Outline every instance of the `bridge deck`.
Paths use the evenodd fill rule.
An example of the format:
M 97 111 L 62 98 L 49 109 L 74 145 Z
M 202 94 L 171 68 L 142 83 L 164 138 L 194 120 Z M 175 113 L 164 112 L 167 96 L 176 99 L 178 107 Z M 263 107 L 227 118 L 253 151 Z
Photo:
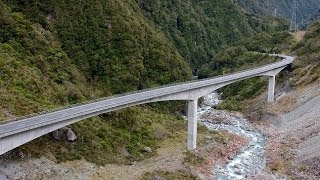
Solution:
M 106 98 L 88 102 L 88 103 L 65 108 L 44 114 L 37 115 L 30 117 L 23 118 L 17 121 L 13 121 L 0 125 L 0 138 L 28 130 L 56 123 L 67 120 L 72 118 L 84 116 L 91 113 L 98 112 L 109 109 L 128 104 L 147 101 L 151 99 L 181 92 L 188 91 L 205 87 L 212 85 L 248 77 L 252 77 L 278 68 L 286 66 L 292 63 L 294 58 L 289 56 L 277 55 L 285 59 L 274 63 L 259 67 L 231 74 L 216 77 L 207 79 L 192 81 L 184 83 L 179 84 L 175 84 L 154 89 L 149 89 L 132 93 L 108 97 Z

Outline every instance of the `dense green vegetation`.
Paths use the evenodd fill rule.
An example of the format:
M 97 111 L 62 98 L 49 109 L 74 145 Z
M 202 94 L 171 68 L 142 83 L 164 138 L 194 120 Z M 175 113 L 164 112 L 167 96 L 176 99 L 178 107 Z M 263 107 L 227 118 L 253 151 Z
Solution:
M 290 49 L 295 43 L 292 35 L 288 32 L 284 31 L 285 32 L 267 33 L 259 33 L 251 38 L 248 38 L 236 43 L 232 46 L 220 52 L 213 58 L 211 62 L 203 66 L 199 74 L 200 79 L 234 72 L 274 62 L 278 59 L 275 57 L 271 57 L 266 54 L 262 54 L 257 52 L 268 53 L 282 53 L 290 50 Z M 219 108 L 233 110 L 241 110 L 241 101 L 248 98 L 256 95 L 263 91 L 266 86 L 266 78 L 253 78 L 251 79 L 232 84 L 223 88 L 223 97 L 227 98 L 224 102 L 219 105 Z
M 90 96 L 92 92 L 91 88 L 86 88 L 86 81 L 84 77 L 77 69 L 65 52 L 62 49 L 58 41 L 54 41 L 53 35 L 48 31 L 44 29 L 39 25 L 31 23 L 25 19 L 23 14 L 10 12 L 12 11 L 0 1 L 0 74 L 0 89 L 1 93 L 0 100 L 0 108 L 3 112 L 0 115 L 1 120 L 13 116 L 19 116 L 52 108 L 58 105 L 62 105 L 79 102 Z
M 157 171 L 150 173 L 146 173 L 142 178 L 142 180 L 159 179 L 166 179 L 183 180 L 195 180 L 199 179 L 197 178 L 189 172 L 183 171 L 174 172 L 162 171 Z
M 312 23 L 320 20 L 320 7 L 313 15 L 308 18 L 307 25 L 311 25 Z
M 139 1 L 131 1 L 115 0 L 111 1 L 95 0 L 82 1 L 70 0 L 50 0 L 46 1 L 36 0 L 25 1 L 19 0 L 0 0 L 0 121 L 33 113 L 97 98 L 192 79 L 192 73 L 199 74 L 203 78 L 236 71 L 276 60 L 264 55 L 252 52 L 283 52 L 291 46 L 292 38 L 288 32 L 276 32 L 288 27 L 283 20 L 263 17 L 240 10 L 238 5 L 229 0 L 217 1 L 166 0 L 154 2 L 149 0 Z M 159 146 L 159 141 L 168 138 L 185 138 L 186 122 L 177 116 L 174 112 L 185 108 L 183 103 L 157 103 L 151 105 L 141 106 L 106 114 L 83 121 L 72 126 L 78 137 L 74 143 L 55 141 L 48 135 L 21 147 L 20 150 L 33 155 L 52 154 L 57 161 L 61 161 L 84 158 L 97 164 L 114 163 L 125 163 L 150 157 L 155 154 L 142 151 L 145 146 L 155 149 Z M 265 84 L 263 79 L 257 78 L 226 87 L 223 96 L 230 97 L 221 107 L 236 110 L 240 108 L 237 103 L 245 98 L 258 93 Z M 303 49 L 297 46 L 298 51 Z
M 237 3 L 249 13 L 258 14 L 265 16 L 274 16 L 275 14 L 275 9 L 277 17 L 281 17 L 290 20 L 292 16 L 293 1 L 291 0 L 266 0 L 262 1 L 250 0 L 236 0 L 236 4 Z M 320 6 L 320 1 L 318 0 L 297 0 L 297 5 L 298 9 L 297 14 L 297 20 L 299 24 L 299 27 L 303 27 L 308 23 L 307 21 Z
M 146 16 L 158 27 L 162 30 L 179 51 L 182 56 L 187 60 L 196 74 L 202 65 L 210 61 L 215 54 L 220 50 L 237 41 L 245 37 L 253 36 L 255 32 L 264 31 L 273 31 L 287 28 L 281 20 L 277 19 L 260 17 L 252 14 L 248 15 L 244 12 L 234 3 L 230 0 L 219 0 L 205 1 L 199 0 L 195 1 L 185 0 L 166 0 L 154 2 L 155 1 L 145 0 L 140 3 L 140 6 Z
M 101 7 L 96 7 L 98 3 L 92 1 L 89 7 L 88 1 L 82 3 L 69 1 L 56 3 L 49 1 L 42 5 L 39 1 L 10 1 L 10 8 L 0 0 L 0 120 L 6 120 L 11 118 L 75 103 L 123 92 L 191 79 L 191 70 L 175 48 L 168 42 L 163 34 L 152 27 L 138 14 L 131 16 L 134 12 L 128 4 L 113 1 L 113 4 L 109 6 L 107 2 L 101 1 Z M 139 160 L 154 155 L 142 152 L 145 146 L 157 148 L 160 141 L 157 137 L 157 132 L 161 131 L 165 138 L 170 137 L 172 132 L 183 133 L 185 129 L 185 121 L 172 114 L 163 108 L 159 110 L 154 110 L 149 106 L 129 109 L 90 119 L 72 126 L 79 139 L 73 143 L 55 141 L 48 135 L 19 148 L 24 152 L 34 155 L 52 154 L 59 161 L 84 158 L 92 162 L 101 164 L 110 163 L 126 163 L 132 160 Z M 125 149 L 129 155 L 125 157 L 118 149 Z M 102 10 L 97 12 L 93 7 Z M 74 8 L 72 12 L 69 8 Z M 169 114 L 165 115 L 164 111 Z
M 191 64 L 194 69 L 199 68 L 202 64 L 206 62 L 220 49 L 228 44 L 239 40 L 243 37 L 253 35 L 254 31 L 249 25 L 244 14 L 237 10 L 236 6 L 230 0 L 224 1 L 215 0 L 213 1 L 167 0 L 154 2 L 155 1 L 145 0 L 140 6 L 144 11 L 145 15 L 164 31 L 167 36 L 174 44 L 186 60 Z M 226 16 L 226 11 L 229 14 Z
M 127 164 L 134 161 L 142 160 L 155 154 L 160 142 L 169 138 L 181 141 L 186 142 L 186 132 L 187 126 L 186 122 L 183 118 L 171 115 L 168 113 L 162 113 L 157 110 L 146 107 L 139 107 L 137 108 L 128 108 L 124 110 L 110 113 L 86 120 L 78 123 L 73 126 L 74 131 L 77 132 L 78 140 L 73 143 L 62 141 L 53 141 L 49 135 L 40 138 L 28 144 L 21 147 L 21 150 L 36 156 L 49 152 L 53 155 L 58 162 L 69 160 L 81 159 L 84 158 L 89 161 L 97 164 L 116 163 Z M 150 152 L 143 151 L 144 147 L 149 147 L 154 151 Z
M 293 44 L 293 39 L 292 35 L 288 32 L 284 32 L 268 33 L 262 32 L 264 33 L 259 33 L 252 37 L 248 38 L 236 43 L 232 46 L 225 49 L 216 54 L 211 61 L 211 62 L 203 66 L 199 74 L 199 78 L 205 78 L 219 75 L 233 72 L 273 62 L 275 58 L 271 58 L 267 55 L 260 54 L 262 53 L 280 53 L 289 50 Z
M 62 45 L 62 48 L 73 61 L 91 84 L 95 82 L 95 86 L 100 86 L 113 93 L 117 93 L 150 87 L 177 81 L 189 79 L 191 76 L 189 67 L 177 51 L 170 44 L 162 33 L 156 30 L 145 21 L 143 14 L 139 11 L 137 3 L 133 2 L 124 4 L 121 0 L 109 2 L 105 1 L 87 1 L 83 2 L 73 1 L 52 1 L 44 2 L 35 0 L 33 1 L 8 1 L 15 11 L 22 11 L 33 21 L 41 24 L 49 30 L 58 38 Z
M 294 64 L 296 69 L 295 72 L 296 77 L 295 80 L 295 84 L 297 85 L 301 85 L 310 83 L 315 81 L 319 79 L 320 75 L 320 22 L 316 22 L 308 28 L 308 30 L 303 39 L 299 44 L 293 48 L 297 55 L 298 56 Z

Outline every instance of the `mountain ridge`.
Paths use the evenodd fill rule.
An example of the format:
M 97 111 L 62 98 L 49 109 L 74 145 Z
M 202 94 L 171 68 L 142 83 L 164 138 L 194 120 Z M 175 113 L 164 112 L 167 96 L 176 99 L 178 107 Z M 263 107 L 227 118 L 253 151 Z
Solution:
M 293 1 L 291 0 L 266 0 L 262 1 L 248 0 L 236 0 L 235 2 L 237 3 L 248 12 L 251 13 L 255 13 L 266 16 L 275 16 L 284 18 L 290 21 L 292 16 L 293 6 Z M 301 27 L 305 27 L 309 18 L 320 8 L 320 1 L 318 0 L 307 0 L 309 1 L 301 0 L 297 0 L 297 22 L 300 28 Z M 276 15 L 275 13 L 276 10 Z

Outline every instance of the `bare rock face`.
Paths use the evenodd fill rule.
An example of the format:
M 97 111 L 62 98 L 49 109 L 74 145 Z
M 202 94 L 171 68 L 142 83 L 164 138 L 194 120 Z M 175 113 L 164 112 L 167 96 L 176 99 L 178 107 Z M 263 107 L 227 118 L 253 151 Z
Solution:
M 65 127 L 63 128 L 62 128 L 52 132 L 52 134 L 53 138 L 60 141 L 61 140 L 74 141 L 78 138 L 77 137 L 74 132 L 73 132 L 71 128 Z
M 70 141 L 74 141 L 78 138 L 77 137 L 73 131 L 72 131 L 70 127 L 67 132 L 67 140 Z

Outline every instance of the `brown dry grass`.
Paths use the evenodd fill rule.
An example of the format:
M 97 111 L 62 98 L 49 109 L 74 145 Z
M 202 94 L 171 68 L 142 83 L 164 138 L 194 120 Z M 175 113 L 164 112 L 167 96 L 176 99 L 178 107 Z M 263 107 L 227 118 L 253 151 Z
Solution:
M 299 31 L 295 33 L 294 32 L 294 36 L 297 41 L 300 42 L 303 38 L 306 33 L 306 31 Z
M 294 108 L 297 101 L 296 96 L 292 95 L 295 93 L 291 93 L 287 96 L 283 97 L 276 102 L 278 103 L 272 104 L 268 104 L 266 107 L 267 111 L 278 115 L 284 113 L 290 112 Z

